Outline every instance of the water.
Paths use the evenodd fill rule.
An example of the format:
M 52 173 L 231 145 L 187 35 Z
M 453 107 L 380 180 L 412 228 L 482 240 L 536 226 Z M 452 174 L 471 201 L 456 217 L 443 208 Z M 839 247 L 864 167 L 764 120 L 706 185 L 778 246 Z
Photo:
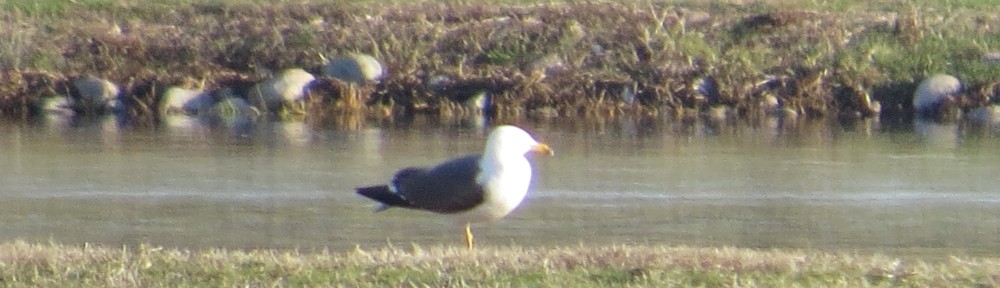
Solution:
M 648 244 L 869 251 L 907 255 L 997 255 L 1000 248 L 1000 194 L 996 193 L 1000 141 L 989 128 L 924 123 L 895 125 L 867 121 L 846 125 L 819 121 L 785 123 L 775 120 L 736 125 L 682 124 L 664 119 L 622 119 L 599 121 L 555 119 L 519 122 L 556 150 L 556 156 L 535 158 L 537 177 L 525 203 L 502 221 L 472 226 L 482 245 L 557 245 L 635 243 Z M 446 158 L 480 151 L 486 130 L 476 125 L 420 120 L 407 124 L 352 124 L 337 128 L 321 128 L 298 122 L 281 123 L 265 122 L 233 129 L 177 118 L 155 128 L 125 127 L 111 119 L 76 121 L 56 119 L 29 125 L 0 124 L 1 141 L 0 241 L 22 240 L 129 245 L 140 243 L 178 247 L 345 249 L 391 245 L 463 245 L 461 228 L 440 215 L 399 209 L 372 214 L 373 203 L 354 194 L 354 187 L 383 183 L 400 167 L 432 164 Z

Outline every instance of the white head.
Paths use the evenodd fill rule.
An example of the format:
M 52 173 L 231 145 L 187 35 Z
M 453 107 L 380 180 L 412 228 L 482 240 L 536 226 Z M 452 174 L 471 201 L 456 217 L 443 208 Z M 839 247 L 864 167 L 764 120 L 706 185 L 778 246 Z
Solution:
M 532 170 L 529 162 L 524 155 L 529 152 L 539 152 L 551 155 L 553 151 L 545 144 L 539 143 L 523 130 L 514 126 L 499 126 L 493 130 L 489 136 L 480 166 L 481 171 L 477 177 L 476 182 L 484 187 L 487 193 L 483 204 L 468 213 L 463 219 L 471 222 L 496 219 L 504 216 L 517 207 L 526 195 L 531 179 Z
M 507 125 L 503 125 L 495 128 L 489 135 L 484 153 L 484 157 L 502 157 L 500 158 L 522 156 L 529 152 L 537 152 L 552 155 L 553 151 L 545 144 L 537 142 L 532 136 L 522 129 L 515 126 Z

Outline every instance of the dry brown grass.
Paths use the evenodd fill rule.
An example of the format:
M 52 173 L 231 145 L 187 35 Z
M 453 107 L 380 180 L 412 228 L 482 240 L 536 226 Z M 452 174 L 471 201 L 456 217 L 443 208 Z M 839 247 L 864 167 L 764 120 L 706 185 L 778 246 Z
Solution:
M 997 48 L 996 11 L 898 5 L 872 4 L 897 10 L 816 11 L 775 4 L 675 4 L 654 2 L 493 5 L 474 3 L 357 3 L 313 2 L 272 4 L 245 2 L 147 6 L 113 1 L 100 9 L 65 11 L 54 19 L 16 10 L 0 14 L 0 52 L 0 66 L 6 73 L 51 74 L 47 86 L 28 86 L 14 76 L 0 79 L 4 115 L 28 115 L 40 97 L 60 92 L 64 80 L 83 75 L 102 76 L 122 85 L 139 106 L 154 106 L 163 87 L 205 79 L 209 89 L 231 84 L 231 78 L 253 83 L 264 78 L 263 72 L 301 66 L 315 73 L 323 63 L 320 55 L 333 56 L 357 52 L 371 54 L 387 65 L 388 78 L 344 100 L 339 92 L 319 96 L 330 100 L 317 102 L 337 108 L 356 107 L 351 113 L 375 114 L 393 111 L 434 113 L 475 91 L 489 91 L 495 96 L 494 111 L 555 111 L 562 115 L 652 114 L 679 111 L 700 111 L 723 106 L 740 116 L 751 117 L 769 112 L 764 103 L 775 97 L 786 110 L 805 115 L 876 116 L 870 100 L 881 101 L 884 113 L 906 112 L 913 85 L 927 74 L 950 72 L 966 82 L 970 99 L 993 99 L 1000 68 L 980 59 Z M 708 76 L 720 83 L 717 95 L 700 95 L 694 85 Z M 635 109 L 618 98 L 627 90 L 635 94 Z M 444 85 L 431 85 L 443 76 L 451 80 Z M 141 118 L 149 109 L 130 111 Z M 311 111 L 340 111 L 323 107 Z

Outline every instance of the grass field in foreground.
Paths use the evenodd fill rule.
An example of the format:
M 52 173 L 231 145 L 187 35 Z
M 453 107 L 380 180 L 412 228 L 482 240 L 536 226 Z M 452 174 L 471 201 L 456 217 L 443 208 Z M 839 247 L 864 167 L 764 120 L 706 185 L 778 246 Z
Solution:
M 732 248 L 646 246 L 642 245 L 537 247 L 484 246 L 472 251 L 459 247 L 389 247 L 371 250 L 304 252 L 293 250 L 229 250 L 223 249 L 189 250 L 144 246 L 134 247 L 74 246 L 55 244 L 35 244 L 18 241 L 0 244 L 0 286 L 9 287 L 393 287 L 614 287 L 669 287 L 676 286 L 721 287 L 871 287 L 899 286 L 920 287 L 995 287 L 1000 277 L 1000 259 L 952 257 L 939 262 L 907 261 L 883 255 L 867 255 L 799 250 L 764 250 Z

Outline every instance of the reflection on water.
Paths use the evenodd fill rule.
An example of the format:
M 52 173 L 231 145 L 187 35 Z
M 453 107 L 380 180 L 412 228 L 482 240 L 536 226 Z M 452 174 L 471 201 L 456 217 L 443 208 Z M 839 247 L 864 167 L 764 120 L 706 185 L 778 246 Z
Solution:
M 839 123 L 824 121 L 766 119 L 739 124 L 672 121 L 658 118 L 625 117 L 601 120 L 557 119 L 519 122 L 557 150 L 556 157 L 536 159 L 539 176 L 526 202 L 505 220 L 475 227 L 481 244 L 572 245 L 582 242 L 841 249 L 924 255 L 1000 252 L 1000 197 L 995 192 L 998 141 L 992 128 L 917 122 L 890 126 L 874 121 Z M 134 127 L 116 118 L 50 119 L 29 125 L 1 124 L 4 173 L 0 174 L 0 240 L 20 239 L 74 243 L 134 244 L 143 242 L 182 247 L 378 247 L 387 243 L 462 244 L 460 229 L 439 215 L 398 209 L 372 214 L 372 203 L 353 194 L 354 187 L 383 182 L 402 166 L 434 164 L 442 159 L 479 151 L 487 128 L 467 122 L 418 117 L 404 123 L 382 124 L 342 121 L 351 125 L 329 128 L 307 122 L 275 122 L 263 120 L 241 123 L 169 117 L 156 127 Z
M 915 132 L 921 137 L 924 144 L 931 147 L 953 149 L 958 148 L 960 143 L 959 134 L 959 127 L 957 123 L 941 123 L 930 120 L 922 119 L 918 119 L 914 121 Z

